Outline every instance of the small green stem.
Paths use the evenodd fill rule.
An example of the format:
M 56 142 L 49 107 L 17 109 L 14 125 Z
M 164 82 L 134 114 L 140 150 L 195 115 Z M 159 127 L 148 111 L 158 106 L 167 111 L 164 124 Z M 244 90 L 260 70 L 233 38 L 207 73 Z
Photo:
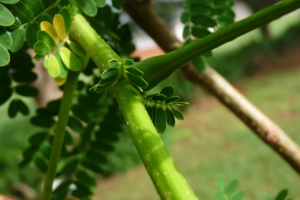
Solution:
M 159 56 L 152 57 L 148 59 L 142 61 L 136 64 L 136 68 L 137 67 L 145 73 L 143 77 L 148 83 L 148 88 L 145 90 L 149 90 L 155 86 L 174 72 L 178 68 L 204 53 L 222 45 L 246 33 L 251 31 L 276 19 L 300 7 L 300 0 L 286 0 L 280 2 L 260 11 L 245 19 L 235 23 L 223 28 L 218 31 L 207 36 L 179 49 L 169 53 Z
M 69 71 L 67 77 L 66 82 L 64 86 L 64 89 L 62 101 L 60 107 L 57 124 L 56 125 L 55 133 L 53 142 L 51 152 L 48 168 L 44 184 L 43 192 L 42 196 L 42 200 L 49 200 L 51 199 L 52 189 L 52 185 L 55 177 L 57 164 L 58 164 L 60 157 L 64 139 L 66 126 L 68 121 L 70 109 L 71 109 L 73 96 L 76 86 L 78 78 L 80 72 L 75 72 Z
M 192 190 L 186 182 L 183 176 L 179 172 L 156 130 L 145 108 L 141 94 L 124 78 L 120 78 L 118 82 L 113 86 L 113 90 L 118 103 L 125 120 L 133 141 L 142 160 L 159 194 L 162 199 L 183 199 L 187 200 L 192 199 L 197 199 Z M 70 35 L 72 39 L 77 41 L 88 53 L 89 55 L 100 69 L 103 70 L 108 68 L 108 60 L 113 59 L 122 60 L 98 35 L 81 15 L 77 14 L 72 23 Z

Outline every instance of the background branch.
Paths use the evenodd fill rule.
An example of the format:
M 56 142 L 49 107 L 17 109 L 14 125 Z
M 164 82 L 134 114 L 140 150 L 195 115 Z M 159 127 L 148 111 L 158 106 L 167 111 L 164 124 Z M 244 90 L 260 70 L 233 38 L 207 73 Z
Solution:
M 186 79 L 195 84 L 204 87 L 239 118 L 267 144 L 272 148 L 284 159 L 300 174 L 300 147 L 295 143 L 285 134 L 283 130 L 274 123 L 254 106 L 245 98 L 219 74 L 213 69 L 208 66 L 204 73 L 199 73 L 190 63 L 180 68 Z M 153 38 L 158 45 L 166 52 L 170 52 L 180 48 L 182 44 L 175 36 L 164 22 L 152 8 L 150 0 L 146 0 L 142 3 L 137 3 L 133 0 L 127 0 L 123 5 L 123 7 L 132 18 L 149 36 Z

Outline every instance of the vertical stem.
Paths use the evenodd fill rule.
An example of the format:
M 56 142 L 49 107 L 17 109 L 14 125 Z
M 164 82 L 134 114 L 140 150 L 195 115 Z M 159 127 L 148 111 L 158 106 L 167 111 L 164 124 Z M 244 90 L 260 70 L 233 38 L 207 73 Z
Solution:
M 65 131 L 67 124 L 69 116 L 70 108 L 71 110 L 73 96 L 76 85 L 80 72 L 74 72 L 69 70 L 64 88 L 63 96 L 60 108 L 58 117 L 57 126 L 55 130 L 55 133 L 50 156 L 49 164 L 45 180 L 44 185 L 42 197 L 42 200 L 49 200 L 51 199 L 52 189 L 53 180 L 54 180 L 56 172 L 56 168 L 60 158 L 62 146 L 64 141 Z
M 162 200 L 163 199 L 179 199 L 192 200 L 197 199 L 193 191 L 187 183 L 185 179 L 178 170 L 172 158 L 169 154 L 154 126 L 146 110 L 139 92 L 130 85 L 127 80 L 123 79 L 114 85 L 113 90 L 128 128 L 133 141 L 142 160 Z
M 139 92 L 125 79 L 121 79 L 114 85 L 113 90 L 118 103 L 125 120 L 133 141 L 140 156 L 162 200 L 163 199 L 179 199 L 192 200 L 197 199 L 192 190 L 186 182 L 184 178 L 177 169 L 173 161 L 156 130 L 146 110 Z M 96 64 L 101 70 L 108 68 L 107 64 L 109 59 L 116 59 L 121 61 L 121 58 L 103 41 L 82 16 L 78 14 L 73 20 L 70 35 L 73 40 L 75 40 L 85 49 Z

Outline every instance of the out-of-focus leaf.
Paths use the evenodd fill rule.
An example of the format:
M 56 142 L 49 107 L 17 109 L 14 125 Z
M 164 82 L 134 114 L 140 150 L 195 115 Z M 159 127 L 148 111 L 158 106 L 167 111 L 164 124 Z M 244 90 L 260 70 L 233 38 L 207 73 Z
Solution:
M 8 113 L 9 117 L 14 118 L 16 115 L 18 111 L 18 106 L 17 108 L 18 101 L 19 100 L 15 99 L 11 101 L 9 106 Z
M 66 66 L 69 69 L 73 71 L 79 71 L 81 68 L 81 63 L 77 57 L 68 49 L 66 47 L 62 47 L 61 49 L 60 47 L 59 53 L 63 62 Z
M 11 52 L 17 52 L 22 46 L 23 45 L 26 33 L 26 29 L 23 27 L 19 27 L 21 28 L 18 28 L 13 31 L 11 36 L 13 41 L 12 45 L 10 49 Z
M 10 59 L 10 56 L 8 52 L 5 47 L 4 48 L 1 44 L 0 47 L 0 68 L 1 66 L 5 66 L 9 63 Z
M 25 82 L 29 83 L 35 81 L 37 79 L 37 75 L 31 71 L 23 70 L 21 71 L 17 71 L 11 74 L 14 81 L 17 82 Z
M 77 0 L 78 6 L 87 16 L 94 17 L 97 13 L 97 8 L 96 3 L 92 0 Z
M 9 26 L 13 24 L 14 24 L 15 20 L 15 17 L 14 16 L 4 5 L 0 4 L 0 26 Z
M 9 33 L 4 28 L 0 26 L 0 46 L 1 44 L 4 48 L 9 49 L 12 45 L 12 39 Z
M 37 96 L 39 92 L 38 91 L 37 89 L 31 86 L 27 85 L 19 85 L 15 87 L 16 94 L 17 92 L 19 95 L 33 97 Z

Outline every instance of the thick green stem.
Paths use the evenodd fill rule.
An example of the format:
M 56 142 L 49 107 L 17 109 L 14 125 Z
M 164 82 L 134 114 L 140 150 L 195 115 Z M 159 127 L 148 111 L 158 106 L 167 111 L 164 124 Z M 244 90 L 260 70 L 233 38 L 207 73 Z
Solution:
M 127 80 L 123 78 L 116 83 L 113 88 L 114 93 L 120 107 L 122 113 L 125 119 L 133 141 L 142 160 L 159 194 L 162 199 L 197 199 L 192 190 L 186 182 L 183 176 L 180 174 L 156 130 L 143 104 L 141 96 L 139 92 L 129 84 Z M 108 67 L 106 64 L 108 60 L 113 59 L 122 60 L 119 56 L 115 54 L 111 48 L 106 44 L 90 26 L 84 18 L 78 14 L 73 21 L 70 34 L 71 38 L 79 42 L 96 64 L 102 70 Z
M 65 134 L 65 130 L 68 122 L 69 114 L 72 104 L 73 95 L 76 87 L 76 85 L 80 72 L 75 72 L 69 71 L 67 77 L 66 82 L 64 86 L 64 89 L 62 101 L 60 107 L 57 124 L 56 125 L 55 133 L 53 142 L 51 152 L 48 168 L 44 184 L 43 192 L 42 196 L 42 200 L 49 200 L 51 199 L 52 189 L 53 180 L 54 180 L 56 172 L 56 168 L 59 161 L 63 144 Z
M 186 182 L 184 178 L 179 172 L 176 167 L 173 160 L 169 154 L 153 124 L 144 106 L 140 93 L 129 84 L 127 80 L 124 79 L 115 84 L 113 90 L 128 128 L 133 141 L 144 164 L 159 194 L 162 199 L 197 199 L 192 190 Z
M 77 14 L 72 22 L 71 26 L 71 30 L 69 34 L 71 38 L 79 43 L 89 54 L 89 55 L 100 70 L 103 71 L 109 68 L 108 63 L 109 60 L 114 59 L 121 61 L 121 59 L 110 47 L 96 32 L 88 23 L 82 15 L 78 14 Z
M 214 33 L 207 36 L 179 49 L 169 53 L 160 56 L 156 56 L 145 60 L 140 62 L 136 66 L 144 72 L 144 79 L 148 82 L 148 86 L 147 90 L 151 89 L 171 74 L 178 68 L 204 53 L 224 44 L 244 34 L 270 22 L 300 7 L 300 0 L 286 0 L 262 10 L 245 19 L 224 28 Z

